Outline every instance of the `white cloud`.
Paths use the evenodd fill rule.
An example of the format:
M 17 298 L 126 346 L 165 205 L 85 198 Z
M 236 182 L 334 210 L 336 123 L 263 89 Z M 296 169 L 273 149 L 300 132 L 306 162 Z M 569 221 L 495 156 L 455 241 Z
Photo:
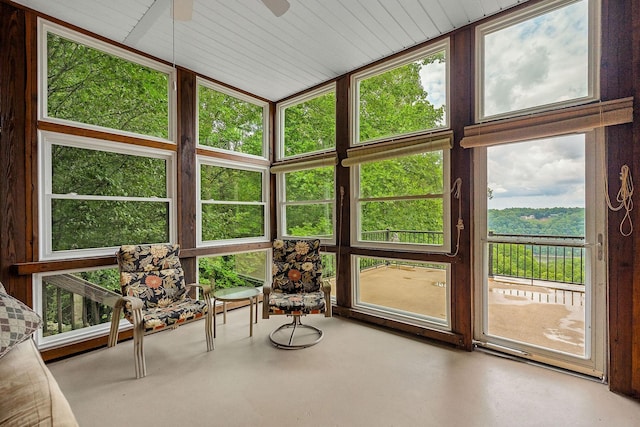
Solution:
M 500 209 L 511 207 L 585 207 L 585 165 L 584 138 L 581 134 L 548 139 L 496 146 L 487 149 L 488 185 L 493 192 L 493 198 L 488 201 L 490 209 Z
M 529 20 L 486 35 L 485 40 L 485 94 L 484 113 L 488 116 L 574 98 L 586 96 L 588 87 L 587 74 L 587 57 L 588 51 L 587 28 L 587 1 L 583 0 Z
M 443 62 L 434 62 L 423 66 L 420 71 L 421 84 L 427 93 L 427 98 L 432 105 L 437 109 L 446 103 L 446 64 Z

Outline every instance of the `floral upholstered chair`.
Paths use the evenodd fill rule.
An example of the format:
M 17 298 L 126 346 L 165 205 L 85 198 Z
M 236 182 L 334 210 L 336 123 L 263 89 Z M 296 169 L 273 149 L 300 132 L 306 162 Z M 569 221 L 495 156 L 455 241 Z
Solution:
M 331 317 L 331 302 L 330 298 L 331 286 L 328 281 L 322 279 L 322 265 L 319 250 L 320 240 L 274 240 L 273 246 L 272 286 L 264 286 L 263 313 L 263 318 L 268 319 L 270 315 L 285 315 L 293 317 L 293 321 L 278 328 L 270 333 L 270 340 L 277 347 L 287 349 L 298 349 L 308 347 L 317 343 L 323 338 L 323 331 L 313 326 L 300 323 L 301 316 L 309 314 L 323 314 L 327 317 Z M 303 341 L 294 342 L 294 336 L 297 328 L 305 328 L 314 332 L 314 339 L 310 341 L 306 336 Z M 292 330 L 287 342 L 277 338 L 282 330 L 292 328 Z
M 146 369 L 143 347 L 143 336 L 152 333 L 176 327 L 191 321 L 205 317 L 204 323 L 207 351 L 214 350 L 212 331 L 213 307 L 211 301 L 211 287 L 192 284 L 185 285 L 184 273 L 179 260 L 179 244 L 160 244 L 156 245 L 123 245 L 116 254 L 120 273 L 120 281 L 123 297 L 117 302 L 113 312 L 108 347 L 117 345 L 118 331 L 121 308 L 124 312 L 124 317 L 133 324 L 135 369 L 137 378 L 145 377 Z M 189 297 L 187 292 L 189 286 L 199 286 L 203 291 L 203 300 L 196 300 Z

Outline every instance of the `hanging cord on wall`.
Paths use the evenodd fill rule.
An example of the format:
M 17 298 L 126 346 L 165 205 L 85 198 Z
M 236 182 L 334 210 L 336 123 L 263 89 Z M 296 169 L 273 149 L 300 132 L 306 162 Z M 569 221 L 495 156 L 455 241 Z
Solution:
M 621 234 L 626 237 L 631 235 L 633 231 L 633 226 L 630 214 L 633 208 L 633 203 L 632 199 L 633 191 L 633 181 L 629 167 L 626 164 L 621 167 L 620 177 L 621 185 L 616 198 L 619 205 L 615 207 L 613 206 L 609 197 L 608 181 L 605 174 L 605 195 L 607 204 L 610 210 L 614 211 L 618 211 L 624 208 L 625 210 L 625 214 L 620 224 L 619 229 Z M 627 231 L 625 231 L 625 223 L 628 223 Z
M 462 217 L 461 190 L 462 182 L 462 178 L 457 178 L 454 182 L 452 187 L 451 192 L 454 198 L 458 199 L 458 218 L 456 226 L 457 232 L 457 236 L 456 249 L 453 254 L 446 254 L 447 256 L 452 257 L 457 257 L 459 250 L 461 232 L 464 228 L 464 223 Z

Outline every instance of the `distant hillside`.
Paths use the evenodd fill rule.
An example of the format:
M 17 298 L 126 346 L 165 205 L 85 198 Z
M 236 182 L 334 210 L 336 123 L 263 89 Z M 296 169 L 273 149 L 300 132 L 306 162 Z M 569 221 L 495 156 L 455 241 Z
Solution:
M 497 234 L 515 234 L 538 235 L 569 236 L 579 237 L 584 235 L 585 231 L 585 215 L 584 208 L 509 208 L 500 210 L 494 209 L 489 209 L 488 214 L 488 229 Z

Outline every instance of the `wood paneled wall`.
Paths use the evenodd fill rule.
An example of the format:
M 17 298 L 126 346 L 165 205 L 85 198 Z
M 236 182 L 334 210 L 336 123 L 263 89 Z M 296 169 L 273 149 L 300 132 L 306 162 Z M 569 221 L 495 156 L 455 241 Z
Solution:
M 628 164 L 636 178 L 640 180 L 640 113 L 639 109 L 640 91 L 640 0 L 603 0 L 602 5 L 602 48 L 601 71 L 601 98 L 605 100 L 634 96 L 634 123 L 606 128 L 607 175 L 612 188 L 617 188 L 621 165 Z M 630 237 L 621 236 L 618 228 L 625 212 L 608 212 L 608 298 L 609 320 L 609 345 L 610 351 L 609 384 L 612 391 L 640 398 L 640 250 L 640 213 L 636 208 L 631 216 L 635 229 Z M 615 201 L 616 194 L 610 190 L 609 196 Z
M 31 192 L 26 187 L 30 172 L 30 163 L 27 158 L 28 143 L 26 134 L 27 130 L 26 116 L 27 104 L 26 90 L 27 86 L 27 34 L 25 12 L 4 3 L 0 3 L 0 280 L 11 294 L 24 301 L 31 301 L 31 281 L 29 276 L 18 277 L 10 275 L 11 264 L 30 259 L 31 233 L 28 233 L 27 214 Z

